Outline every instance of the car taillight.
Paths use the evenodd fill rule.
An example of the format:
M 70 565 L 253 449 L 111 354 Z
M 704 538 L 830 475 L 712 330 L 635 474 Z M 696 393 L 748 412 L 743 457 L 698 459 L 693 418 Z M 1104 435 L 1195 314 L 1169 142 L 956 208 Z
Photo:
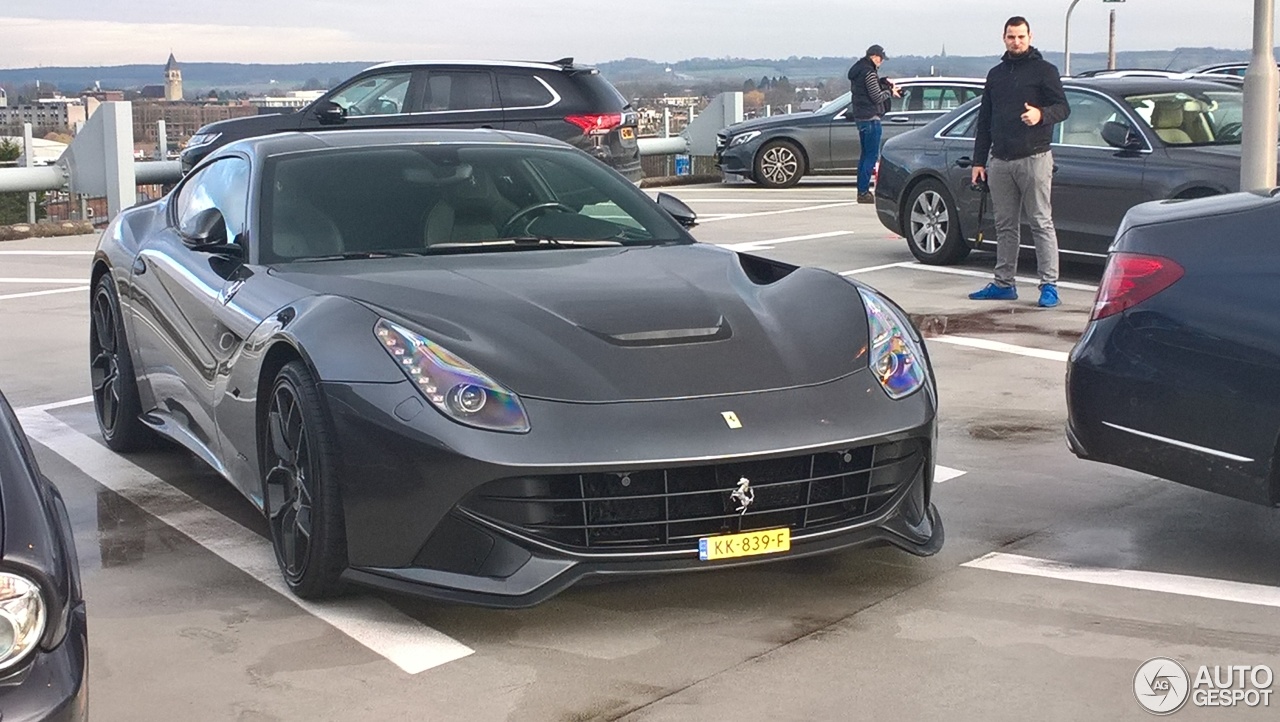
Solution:
M 1169 287 L 1184 275 L 1184 269 L 1174 261 L 1165 257 L 1150 255 L 1118 252 L 1111 255 L 1099 288 L 1090 320 L 1098 320 L 1123 311 L 1140 303 Z
M 581 128 L 584 134 L 594 135 L 607 133 L 614 128 L 622 124 L 623 116 L 617 112 L 613 114 L 591 114 L 566 116 L 565 120 Z

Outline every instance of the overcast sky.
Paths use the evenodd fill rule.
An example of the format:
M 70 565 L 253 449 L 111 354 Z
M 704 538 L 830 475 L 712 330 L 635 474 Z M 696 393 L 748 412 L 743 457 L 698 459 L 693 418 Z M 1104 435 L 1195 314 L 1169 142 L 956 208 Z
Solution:
M 1004 51 L 1000 41 L 1003 20 L 1016 13 L 1030 18 L 1035 46 L 1052 51 L 1062 50 L 1064 14 L 1071 0 L 612 0 L 201 0 L 0 0 L 0 67 L 162 64 L 171 50 L 180 62 L 210 61 L 287 63 L 317 61 L 456 58 L 551 59 L 568 56 L 595 63 L 632 56 L 667 62 L 697 57 L 859 56 L 872 43 L 881 43 L 889 54 L 935 55 L 944 47 L 952 55 L 987 55 Z M 1081 0 L 1072 17 L 1072 52 L 1106 50 L 1109 9 L 1118 9 L 1118 49 L 1135 50 L 1198 46 L 1243 49 L 1252 46 L 1252 0 L 1128 0 L 1122 3 Z

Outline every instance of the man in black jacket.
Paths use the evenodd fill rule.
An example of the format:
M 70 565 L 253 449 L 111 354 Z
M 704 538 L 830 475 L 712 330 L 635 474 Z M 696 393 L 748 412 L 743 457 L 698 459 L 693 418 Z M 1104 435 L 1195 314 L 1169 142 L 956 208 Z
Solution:
M 978 117 L 971 179 L 975 185 L 984 180 L 989 183 L 997 233 L 997 254 L 993 283 L 968 296 L 979 301 L 1017 299 L 1016 280 L 1021 224 L 1025 218 L 1030 226 L 1036 250 L 1040 293 L 1038 305 L 1044 307 L 1058 306 L 1058 248 L 1051 207 L 1052 156 L 1050 148 L 1054 125 L 1066 119 L 1070 112 L 1057 68 L 1032 47 L 1028 20 L 1018 15 L 1007 20 L 1004 30 L 1005 56 L 988 74 Z
M 881 115 L 887 111 L 890 97 L 900 97 L 900 92 L 889 80 L 879 78 L 878 69 L 886 55 L 882 46 L 876 44 L 869 47 L 865 56 L 853 64 L 848 72 L 851 88 L 852 101 L 849 113 L 852 120 L 856 121 L 859 133 L 860 147 L 860 156 L 857 174 L 857 203 L 874 203 L 874 197 L 870 191 L 870 182 L 879 154 L 882 134 Z

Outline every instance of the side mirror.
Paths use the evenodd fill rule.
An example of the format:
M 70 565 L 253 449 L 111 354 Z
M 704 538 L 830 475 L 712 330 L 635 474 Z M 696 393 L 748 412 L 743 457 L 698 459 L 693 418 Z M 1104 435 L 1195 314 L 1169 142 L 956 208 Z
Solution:
M 315 116 L 322 125 L 332 125 L 344 123 L 346 120 L 347 114 L 343 107 L 331 101 L 327 101 L 320 104 L 315 111 Z
M 1102 127 L 1101 134 L 1104 141 L 1111 146 L 1123 150 L 1137 150 L 1142 148 L 1142 141 L 1140 137 L 1128 124 L 1115 121 L 1108 121 Z
M 677 198 L 661 191 L 656 198 L 658 205 L 670 215 L 677 223 L 686 228 L 691 228 L 697 225 L 697 215 L 689 206 Z
M 216 208 L 211 207 L 200 211 L 187 222 L 182 224 L 179 230 L 186 245 L 197 250 L 208 250 L 213 247 L 223 246 L 228 244 L 227 230 L 225 220 L 221 212 Z

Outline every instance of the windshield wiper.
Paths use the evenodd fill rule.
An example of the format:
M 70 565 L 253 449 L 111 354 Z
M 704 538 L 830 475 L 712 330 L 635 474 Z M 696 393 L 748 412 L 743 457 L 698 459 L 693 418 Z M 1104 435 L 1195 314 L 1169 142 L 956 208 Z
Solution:
M 413 257 L 425 255 L 426 251 L 416 251 L 386 250 L 384 251 L 359 251 L 302 258 L 297 260 L 308 261 L 346 260 L 400 257 Z
M 564 239 L 547 236 L 519 236 L 508 239 L 516 244 L 521 246 L 530 245 L 562 247 L 607 247 L 624 245 L 620 241 L 600 239 L 592 240 Z

